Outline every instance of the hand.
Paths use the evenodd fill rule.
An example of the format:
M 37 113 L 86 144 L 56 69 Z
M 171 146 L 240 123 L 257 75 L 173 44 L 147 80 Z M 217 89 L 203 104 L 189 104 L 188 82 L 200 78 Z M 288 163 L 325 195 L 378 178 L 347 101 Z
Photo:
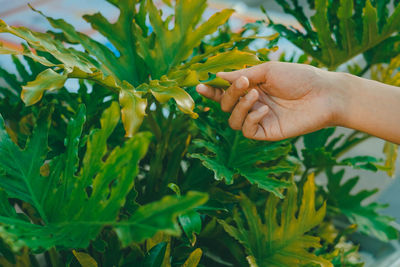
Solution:
M 308 65 L 278 62 L 268 62 L 253 67 L 231 72 L 221 72 L 216 75 L 230 82 L 231 86 L 226 91 L 201 84 L 197 88 L 198 93 L 213 100 L 220 102 L 222 111 L 231 112 L 229 123 L 232 129 L 241 130 L 245 137 L 260 140 L 280 140 L 308 133 L 325 127 L 334 123 L 335 112 L 338 108 L 340 101 L 333 101 L 334 90 L 329 90 L 335 82 L 332 78 L 333 73 L 316 68 Z

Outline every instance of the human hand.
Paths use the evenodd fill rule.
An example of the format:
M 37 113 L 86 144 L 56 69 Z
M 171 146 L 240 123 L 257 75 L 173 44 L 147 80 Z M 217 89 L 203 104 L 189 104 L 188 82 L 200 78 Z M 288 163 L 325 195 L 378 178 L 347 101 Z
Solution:
M 231 112 L 229 123 L 232 129 L 241 130 L 246 138 L 275 141 L 292 137 L 315 131 L 330 125 L 334 124 L 335 112 L 339 109 L 340 101 L 336 101 L 334 90 L 330 90 L 335 82 L 331 73 L 308 65 L 278 62 L 267 62 L 256 66 L 238 71 L 217 73 L 217 76 L 230 82 L 231 86 L 226 90 L 215 88 L 202 84 L 197 86 L 197 92 L 206 97 L 215 101 L 220 102 L 222 111 Z

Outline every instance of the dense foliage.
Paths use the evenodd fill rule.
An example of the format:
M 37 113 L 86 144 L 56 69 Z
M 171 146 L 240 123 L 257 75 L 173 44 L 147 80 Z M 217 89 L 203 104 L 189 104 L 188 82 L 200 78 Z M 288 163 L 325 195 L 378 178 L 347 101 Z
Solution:
M 116 22 L 111 23 L 101 14 L 85 15 L 84 19 L 112 44 L 107 46 L 76 30 L 64 20 L 45 16 L 54 30 L 41 34 L 23 27 L 13 27 L 0 20 L 0 33 L 12 34 L 24 40 L 19 50 L 0 43 L 0 54 L 10 54 L 17 70 L 15 74 L 0 68 L 0 235 L 0 264 L 6 266 L 306 266 L 362 266 L 357 255 L 358 247 L 349 241 L 350 235 L 356 230 L 384 241 L 398 238 L 397 230 L 390 225 L 393 219 L 379 214 L 380 204 L 364 202 L 377 191 L 352 192 L 360 178 L 345 179 L 345 168 L 352 168 L 393 173 L 397 146 L 387 143 L 384 150 L 386 161 L 366 155 L 346 158 L 346 152 L 370 137 L 362 132 L 337 135 L 334 128 L 329 128 L 297 138 L 275 142 L 254 141 L 231 129 L 226 121 L 229 115 L 221 111 L 218 104 L 202 98 L 193 89 L 200 82 L 225 88 L 230 84 L 214 76 L 217 71 L 238 69 L 258 64 L 268 59 L 270 50 L 275 50 L 276 36 L 260 36 L 259 32 L 266 22 L 249 23 L 238 33 L 232 32 L 227 22 L 234 10 L 219 11 L 203 22 L 206 0 L 189 0 L 165 1 L 166 17 L 151 0 L 107 0 L 121 11 Z M 296 0 L 276 1 L 304 27 L 304 31 L 270 22 L 270 26 L 305 52 L 297 61 L 334 69 L 359 54 L 364 54 L 365 66 L 349 65 L 350 72 L 363 75 L 373 67 L 373 79 L 397 85 L 397 69 L 400 65 L 397 55 L 400 11 L 396 1 L 334 1 L 322 0 L 308 1 L 315 14 L 310 20 Z M 66 84 L 67 79 L 79 80 L 79 89 L 73 92 Z M 258 50 L 250 49 L 255 39 L 264 41 L 265 47 Z M 313 181 L 324 177 L 328 180 L 326 187 Z M 392 4 L 396 5 L 391 15 L 388 7 Z M 333 220 L 340 220 L 343 224 L 335 225 Z

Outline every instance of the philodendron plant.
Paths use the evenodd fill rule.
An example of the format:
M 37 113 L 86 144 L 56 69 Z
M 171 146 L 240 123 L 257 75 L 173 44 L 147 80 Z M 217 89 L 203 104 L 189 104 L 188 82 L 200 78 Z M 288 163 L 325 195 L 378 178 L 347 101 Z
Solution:
M 10 54 L 18 72 L 14 74 L 0 68 L 0 257 L 0 264 L 6 266 L 303 266 L 362 266 L 357 245 L 348 240 L 356 230 L 384 241 L 397 238 L 397 230 L 390 225 L 393 219 L 378 213 L 381 204 L 363 202 L 377 191 L 352 192 L 359 178 L 345 179 L 345 167 L 393 173 L 397 147 L 389 143 L 385 145 L 386 161 L 369 156 L 344 157 L 346 152 L 371 136 L 357 132 L 346 135 L 335 135 L 332 127 L 302 137 L 276 142 L 265 142 L 246 139 L 240 132 L 232 130 L 227 123 L 228 114 L 221 111 L 219 105 L 198 96 L 193 87 L 201 82 L 225 89 L 230 83 L 215 77 L 216 72 L 240 69 L 267 61 L 279 35 L 263 36 L 259 34 L 267 22 L 259 21 L 245 25 L 240 32 L 231 32 L 228 21 L 234 10 L 223 10 L 204 20 L 203 13 L 207 6 L 206 0 L 190 0 L 164 1 L 165 16 L 152 0 L 107 0 L 120 11 L 118 19 L 112 24 L 100 13 L 83 16 L 85 20 L 109 42 L 107 46 L 78 31 L 64 20 L 51 18 L 32 7 L 34 11 L 45 17 L 53 29 L 43 34 L 24 27 L 13 27 L 0 20 L 0 31 L 21 38 L 20 49 L 0 43 L 0 54 Z M 363 52 L 367 63 L 365 67 L 351 65 L 351 72 L 363 75 L 372 67 L 375 79 L 394 84 L 399 61 L 395 58 L 400 20 L 400 8 L 388 9 L 389 1 L 316 0 L 308 2 L 316 12 L 310 21 L 296 0 L 278 2 L 286 12 L 295 16 L 304 27 L 305 32 L 268 22 L 282 35 L 306 52 L 296 61 L 333 69 Z M 65 82 L 69 79 L 79 80 L 79 90 L 71 90 Z M 329 178 L 326 187 L 314 182 L 324 173 Z M 265 46 L 257 50 L 257 44 L 251 45 L 255 39 L 262 40 Z M 339 225 L 332 223 L 339 218 L 343 223 Z M 305 143 L 300 152 L 298 142 Z

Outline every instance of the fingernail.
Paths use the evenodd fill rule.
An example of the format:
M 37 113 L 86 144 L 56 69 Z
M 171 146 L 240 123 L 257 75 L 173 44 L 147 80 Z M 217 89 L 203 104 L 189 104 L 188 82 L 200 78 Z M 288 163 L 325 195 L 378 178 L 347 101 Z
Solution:
M 260 106 L 259 111 L 260 113 L 264 113 L 268 111 L 269 110 L 268 106 L 265 105 L 261 107 Z
M 249 100 L 251 100 L 256 97 L 257 91 L 256 89 L 251 89 L 253 90 L 249 90 L 251 91 L 247 93 L 245 97 Z
M 237 88 L 241 89 L 247 87 L 248 85 L 248 81 L 247 77 L 243 76 L 242 76 L 236 81 L 238 82 L 236 84 Z
M 200 93 L 207 91 L 206 90 L 206 86 L 204 84 L 200 84 L 196 87 L 196 91 Z

